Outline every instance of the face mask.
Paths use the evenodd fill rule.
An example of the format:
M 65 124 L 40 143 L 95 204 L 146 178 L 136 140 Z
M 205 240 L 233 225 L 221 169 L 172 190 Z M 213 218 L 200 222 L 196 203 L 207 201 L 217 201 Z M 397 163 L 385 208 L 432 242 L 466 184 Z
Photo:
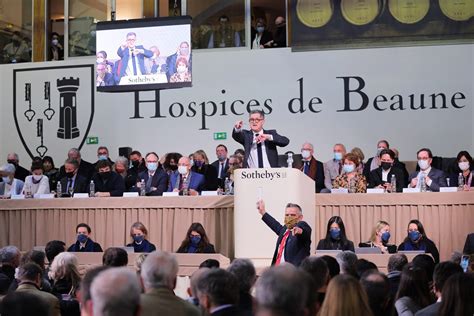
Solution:
M 335 152 L 334 154 L 334 158 L 337 162 L 338 161 L 342 160 L 342 153 L 338 152 Z
M 382 241 L 386 243 L 390 238 L 390 232 L 386 231 L 382 233 L 381 237 Z
M 104 58 L 97 58 L 96 63 L 98 63 L 99 64 L 104 62 L 105 61 Z
M 302 154 L 302 158 L 307 159 L 311 156 L 311 155 L 309 150 L 304 150 L 300 153 Z
M 99 155 L 98 158 L 100 160 L 106 160 L 109 158 L 105 155 Z
M 10 183 L 10 178 L 8 177 L 2 177 L 2 181 L 5 183 Z
M 101 172 L 99 173 L 100 177 L 104 180 L 108 180 L 109 179 L 111 175 L 111 171 L 106 171 L 108 172 Z
M 181 56 L 182 55 L 188 55 L 189 53 L 189 48 L 184 48 L 180 49 Z
M 43 176 L 41 175 L 34 175 L 32 176 L 35 181 L 40 181 L 41 180 Z
M 199 236 L 192 236 L 191 238 L 190 236 L 190 241 L 192 245 L 197 246 L 201 240 L 201 237 Z
M 408 233 L 408 235 L 409 239 L 413 242 L 415 242 L 420 238 L 421 234 L 417 231 L 412 231 Z
M 132 160 L 132 166 L 136 168 L 138 167 L 140 162 L 138 161 L 140 160 Z
M 77 241 L 78 239 L 79 243 L 83 244 L 86 243 L 86 242 L 88 238 L 86 235 L 80 234 L 77 237 Z
M 376 156 L 378 157 L 381 151 L 385 149 L 385 148 L 380 147 L 376 149 L 378 150 L 377 151 Z
M 58 44 L 59 43 L 57 39 L 53 39 L 51 42 L 53 46 L 57 46 Z
M 218 160 L 221 161 L 225 161 L 226 159 L 226 155 L 218 155 Z
M 459 162 L 458 165 L 461 170 L 464 171 L 468 170 L 470 166 L 469 162 Z
M 265 29 L 265 27 L 261 26 L 256 28 L 258 33 L 263 33 L 263 32 Z
M 195 161 L 195 166 L 197 166 L 199 168 L 203 166 L 205 164 L 203 163 L 205 162 L 201 161 L 197 160 L 199 161 Z
M 340 229 L 334 228 L 332 229 L 330 229 L 330 235 L 333 240 L 339 240 L 340 238 Z
M 15 166 L 17 166 L 17 165 L 16 161 L 12 160 L 7 160 L 7 163 L 12 164 Z
M 67 178 L 73 178 L 74 176 L 74 172 L 67 172 L 66 175 Z
M 186 166 L 178 166 L 178 172 L 182 175 L 183 175 L 187 174 L 188 170 Z
M 391 163 L 387 162 L 381 162 L 381 165 L 382 169 L 386 171 L 390 169 L 392 165 Z
M 179 73 L 183 73 L 186 72 L 186 66 L 178 66 L 177 68 L 177 72 Z
M 355 168 L 354 165 L 350 164 L 344 164 L 343 169 L 345 173 L 349 173 L 353 172 Z
M 147 169 L 152 172 L 157 170 L 158 164 L 159 163 L 147 163 Z
M 298 222 L 298 218 L 294 216 L 285 216 L 284 222 L 286 227 L 291 230 L 291 229 L 295 227 Z
M 133 239 L 135 243 L 141 243 L 144 239 L 144 235 L 135 235 L 137 236 L 133 236 Z
M 418 160 L 418 167 L 419 165 L 420 169 L 425 170 L 429 167 L 429 164 L 427 160 Z

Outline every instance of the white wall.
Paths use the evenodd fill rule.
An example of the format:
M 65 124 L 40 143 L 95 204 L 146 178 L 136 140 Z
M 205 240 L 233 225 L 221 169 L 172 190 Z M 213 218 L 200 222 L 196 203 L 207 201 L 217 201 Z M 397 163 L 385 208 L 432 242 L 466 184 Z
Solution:
M 214 148 L 220 141 L 213 140 L 213 132 L 227 132 L 227 140 L 222 142 L 233 151 L 239 145 L 231 139 L 232 125 L 239 119 L 247 120 L 247 115 L 235 115 L 230 112 L 231 102 L 241 100 L 246 104 L 257 101 L 261 104 L 267 102 L 272 110 L 266 121 L 266 128 L 274 128 L 291 139 L 288 150 L 298 151 L 302 141 L 313 141 L 319 159 L 325 161 L 331 157 L 332 143 L 343 142 L 350 149 L 355 146 L 361 147 L 369 158 L 376 151 L 376 140 L 383 138 L 400 150 L 402 160 L 413 160 L 417 149 L 423 146 L 430 147 L 436 155 L 453 156 L 461 149 L 473 150 L 473 137 L 474 45 L 452 45 L 396 48 L 346 50 L 292 53 L 289 49 L 254 51 L 241 50 L 229 51 L 193 51 L 193 87 L 161 92 L 161 114 L 167 118 L 150 118 L 155 113 L 153 104 L 141 104 L 140 111 L 141 119 L 128 119 L 134 115 L 134 93 L 95 93 L 95 113 L 89 136 L 99 136 L 99 145 L 107 145 L 115 158 L 119 146 L 130 146 L 144 152 L 153 150 L 161 154 L 171 151 L 186 153 L 202 148 L 214 159 Z M 1 89 L 0 162 L 9 151 L 17 151 L 25 162 L 27 153 L 19 140 L 13 117 L 13 69 L 94 63 L 94 58 L 83 58 L 65 62 L 6 65 L 0 67 Z M 365 82 L 364 91 L 371 101 L 364 111 L 337 112 L 344 109 L 344 80 L 336 77 L 362 77 Z M 45 71 L 39 76 L 31 76 L 32 86 L 41 88 L 35 92 L 33 106 L 45 107 L 42 92 L 43 81 L 49 80 L 55 83 L 57 75 L 78 76 L 78 70 L 63 69 L 58 73 Z M 78 145 L 78 141 L 55 140 L 56 121 L 53 128 L 49 128 L 48 145 L 49 153 L 59 162 L 66 157 L 67 148 Z M 383 95 L 388 99 L 397 94 L 402 95 L 405 109 L 378 111 L 372 106 L 376 95 Z M 189 103 L 195 102 L 196 115 L 192 117 L 171 118 L 168 110 L 175 101 L 184 104 L 187 113 Z M 304 113 L 291 114 L 288 108 L 289 101 L 299 96 L 299 78 L 304 80 Z M 82 90 L 78 91 L 78 111 L 90 107 L 85 86 L 80 85 Z M 426 110 L 411 110 L 409 103 L 409 94 L 414 94 L 418 108 L 420 95 L 424 93 Z M 446 108 L 442 110 L 439 97 L 436 109 L 431 109 L 431 96 L 434 92 L 446 94 Z M 95 162 L 96 145 L 83 145 L 83 158 Z M 36 125 L 19 123 L 32 142 L 36 139 Z M 206 103 L 204 111 L 211 113 L 213 109 L 212 102 L 216 103 L 217 113 L 213 116 L 204 117 L 206 130 L 203 129 L 202 104 Z M 322 103 L 313 107 L 320 113 L 310 113 L 307 105 L 312 97 L 318 97 Z M 359 108 L 361 103 L 360 94 L 350 93 L 351 108 Z M 19 104 L 24 104 L 23 87 L 18 87 L 17 94 Z M 53 104 L 60 99 L 56 89 L 52 89 Z M 358 81 L 350 78 L 350 90 L 358 87 Z M 236 108 L 239 113 L 245 112 L 245 107 L 239 103 Z M 389 108 L 391 101 L 379 103 L 382 107 Z M 152 97 L 153 93 L 141 93 L 141 98 Z M 455 99 L 456 108 L 451 105 L 453 94 Z M 81 119 L 80 125 L 85 127 L 88 123 Z M 223 116 L 222 105 L 224 101 L 226 109 Z M 175 104 L 173 110 L 177 113 L 179 106 Z

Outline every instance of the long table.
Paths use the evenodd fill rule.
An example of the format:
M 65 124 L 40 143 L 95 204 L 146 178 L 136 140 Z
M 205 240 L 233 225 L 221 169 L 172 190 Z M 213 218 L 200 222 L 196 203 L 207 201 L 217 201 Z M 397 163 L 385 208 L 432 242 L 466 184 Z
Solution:
M 104 249 L 113 246 L 122 246 L 130 242 L 129 229 L 134 221 L 142 221 L 149 230 L 149 240 L 162 250 L 174 252 L 185 237 L 188 228 L 192 222 L 202 222 L 216 251 L 231 259 L 234 257 L 233 196 L 203 196 L 201 197 L 159 197 L 68 199 L 40 200 L 0 200 L 0 247 L 11 243 L 23 250 L 28 250 L 36 246 L 44 246 L 47 241 L 54 239 L 64 240 L 71 245 L 75 240 L 75 226 L 81 222 L 87 222 L 92 228 L 92 238 L 101 244 Z M 315 194 L 315 210 L 304 210 L 304 212 L 316 211 L 315 223 L 310 223 L 315 233 L 313 244 L 325 236 L 327 221 L 332 215 L 340 215 L 345 222 L 347 235 L 356 245 L 360 242 L 368 240 L 373 226 L 379 220 L 389 221 L 391 228 L 391 243 L 399 244 L 405 238 L 408 220 L 417 218 L 423 223 L 428 237 L 435 242 L 440 252 L 441 260 L 448 260 L 454 250 L 462 251 L 466 235 L 474 231 L 474 192 L 457 192 L 453 193 L 407 193 L 385 194 Z M 258 239 L 258 232 L 248 231 Z M 268 229 L 262 222 L 261 229 Z

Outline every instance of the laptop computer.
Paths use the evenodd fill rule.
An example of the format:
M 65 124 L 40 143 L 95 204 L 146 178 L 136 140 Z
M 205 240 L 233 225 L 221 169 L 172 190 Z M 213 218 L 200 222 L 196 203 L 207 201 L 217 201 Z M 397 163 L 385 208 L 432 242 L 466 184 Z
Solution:
M 355 249 L 355 253 L 358 254 L 381 254 L 381 250 L 377 247 L 358 247 L 356 248 Z

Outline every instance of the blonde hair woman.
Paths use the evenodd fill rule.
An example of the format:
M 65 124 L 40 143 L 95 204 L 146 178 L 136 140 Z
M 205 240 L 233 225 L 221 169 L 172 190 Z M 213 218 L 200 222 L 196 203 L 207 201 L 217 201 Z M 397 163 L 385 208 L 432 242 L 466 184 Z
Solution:
M 390 226 L 388 222 L 382 220 L 377 222 L 375 226 L 373 227 L 369 241 L 365 242 L 359 244 L 359 247 L 378 247 L 382 253 L 396 253 L 396 245 L 389 244 L 390 234 Z
M 133 247 L 136 253 L 149 253 L 156 250 L 156 246 L 147 240 L 148 232 L 146 228 L 143 223 L 139 222 L 135 222 L 131 227 L 130 231 L 130 235 L 132 239 L 132 243 L 125 245 L 128 247 Z

